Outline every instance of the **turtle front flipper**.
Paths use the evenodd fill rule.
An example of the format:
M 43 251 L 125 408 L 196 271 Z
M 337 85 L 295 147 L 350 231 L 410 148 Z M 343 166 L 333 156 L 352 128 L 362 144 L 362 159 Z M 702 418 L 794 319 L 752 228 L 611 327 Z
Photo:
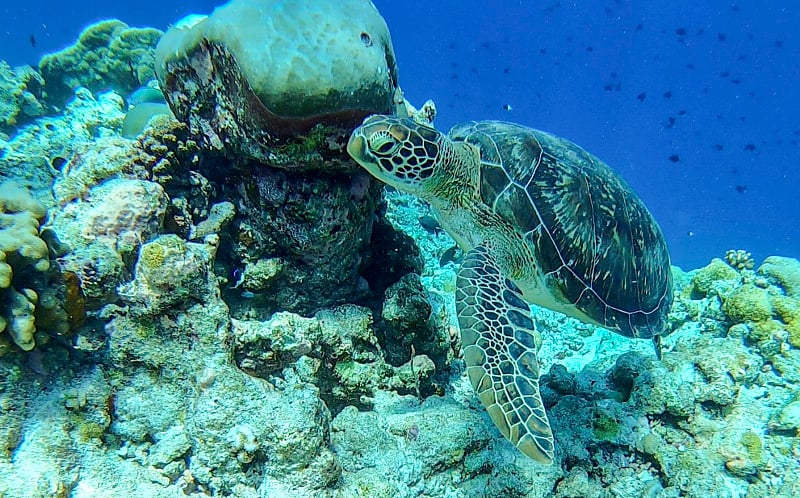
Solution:
M 503 435 L 524 454 L 542 463 L 551 463 L 553 459 L 554 442 L 552 433 L 539 391 L 539 371 L 534 338 L 534 326 L 528 305 L 523 299 L 520 289 L 502 274 L 493 257 L 485 247 L 477 246 L 467 253 L 457 274 L 456 304 L 464 356 L 470 381 L 490 416 Z

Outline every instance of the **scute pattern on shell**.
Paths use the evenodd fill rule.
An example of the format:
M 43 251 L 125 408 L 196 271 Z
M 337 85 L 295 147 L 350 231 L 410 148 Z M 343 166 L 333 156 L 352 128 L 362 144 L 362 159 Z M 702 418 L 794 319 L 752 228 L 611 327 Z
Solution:
M 670 263 L 662 233 L 652 216 L 639 198 L 612 169 L 596 157 L 571 142 L 543 132 L 512 123 L 483 121 L 458 124 L 450 132 L 450 139 L 469 142 L 478 147 L 481 153 L 480 192 L 483 202 L 531 241 L 551 292 L 557 299 L 574 304 L 585 313 L 607 327 L 629 336 L 646 338 L 662 332 L 666 322 L 666 313 L 672 301 Z

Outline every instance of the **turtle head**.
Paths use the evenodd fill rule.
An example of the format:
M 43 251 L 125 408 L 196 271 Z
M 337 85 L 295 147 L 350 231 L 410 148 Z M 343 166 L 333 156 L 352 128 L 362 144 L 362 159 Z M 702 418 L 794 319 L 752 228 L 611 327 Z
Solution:
M 348 153 L 364 168 L 377 179 L 400 190 L 424 197 L 425 185 L 434 173 L 444 136 L 433 128 L 419 124 L 409 119 L 383 115 L 375 115 L 369 117 L 352 133 L 347 146 Z

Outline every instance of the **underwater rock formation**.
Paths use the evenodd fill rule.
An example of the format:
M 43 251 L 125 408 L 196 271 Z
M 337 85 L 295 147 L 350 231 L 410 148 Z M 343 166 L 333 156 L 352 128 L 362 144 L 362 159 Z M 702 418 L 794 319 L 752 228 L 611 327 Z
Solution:
M 178 119 L 188 123 L 192 134 L 203 139 L 203 145 L 213 150 L 225 150 L 269 164 L 273 152 L 270 147 L 295 136 L 307 134 L 318 124 L 343 130 L 347 133 L 369 114 L 391 112 L 398 87 L 397 68 L 388 28 L 372 3 L 353 0 L 338 3 L 294 2 L 289 8 L 274 0 L 234 0 L 218 8 L 208 17 L 195 16 L 177 23 L 159 42 L 156 57 L 156 72 L 166 98 Z
M 309 314 L 322 307 L 361 300 L 368 296 L 372 290 L 362 276 L 363 267 L 373 251 L 387 251 L 388 247 L 370 247 L 370 241 L 380 195 L 380 185 L 359 176 L 336 175 L 316 176 L 294 174 L 276 169 L 255 167 L 249 179 L 243 180 L 239 189 L 238 214 L 234 221 L 235 229 L 228 254 L 246 265 L 241 282 L 231 293 L 250 292 L 268 310 L 287 310 Z M 258 262 L 276 258 L 281 258 L 270 278 L 260 278 L 257 285 L 247 268 Z
M 358 169 L 347 155 L 344 147 L 350 130 L 368 114 L 393 111 L 395 97 L 399 94 L 396 63 L 387 26 L 370 2 L 350 1 L 338 5 L 315 2 L 294 2 L 291 9 L 271 0 L 234 0 L 215 10 L 209 17 L 189 17 L 168 31 L 158 44 L 156 62 L 159 83 L 177 119 L 187 125 L 189 138 L 204 150 L 205 162 L 198 169 L 217 189 L 217 201 L 231 202 L 236 209 L 228 234 L 223 237 L 224 256 L 219 259 L 231 271 L 231 288 L 225 290 L 235 313 L 250 306 L 251 299 L 269 313 L 280 310 L 311 314 L 320 308 L 380 296 L 385 287 L 374 288 L 362 275 L 374 252 L 381 254 L 390 248 L 369 246 L 380 203 L 380 185 Z M 256 269 L 269 267 L 270 274 L 255 274 Z
M 416 355 L 405 364 L 396 367 L 386 363 L 385 354 L 374 333 L 372 315 L 368 309 L 349 304 L 328 310 L 321 310 L 312 319 L 289 313 L 276 313 L 266 322 L 233 320 L 232 331 L 234 339 L 234 354 L 237 365 L 246 373 L 281 384 L 301 381 L 315 384 L 320 390 L 320 394 L 332 412 L 337 413 L 344 406 L 367 406 L 379 390 L 392 390 L 402 394 L 412 394 L 420 398 L 430 395 L 436 388 L 432 383 L 435 366 L 424 354 Z

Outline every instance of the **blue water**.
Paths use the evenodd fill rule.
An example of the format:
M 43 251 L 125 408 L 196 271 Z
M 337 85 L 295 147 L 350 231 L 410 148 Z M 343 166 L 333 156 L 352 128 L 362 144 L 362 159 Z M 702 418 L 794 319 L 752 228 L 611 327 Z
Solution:
M 751 250 L 757 262 L 772 253 L 800 258 L 800 93 L 795 88 L 800 78 L 800 4 L 794 1 L 742 2 L 706 1 L 702 2 L 668 1 L 632 2 L 622 0 L 599 2 L 484 2 L 472 0 L 421 2 L 375 1 L 390 26 L 401 73 L 401 84 L 412 103 L 435 99 L 440 112 L 437 125 L 443 129 L 465 119 L 507 119 L 568 137 L 607 161 L 629 181 L 646 202 L 665 231 L 675 263 L 687 269 L 701 266 L 730 247 Z M 72 43 L 85 25 L 114 16 L 132 25 L 162 28 L 189 12 L 208 13 L 217 3 L 142 0 L 128 4 L 81 0 L 74 2 L 41 1 L 5 4 L 0 10 L 0 57 L 12 64 L 35 64 L 41 55 Z

